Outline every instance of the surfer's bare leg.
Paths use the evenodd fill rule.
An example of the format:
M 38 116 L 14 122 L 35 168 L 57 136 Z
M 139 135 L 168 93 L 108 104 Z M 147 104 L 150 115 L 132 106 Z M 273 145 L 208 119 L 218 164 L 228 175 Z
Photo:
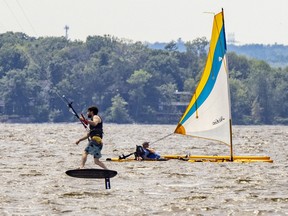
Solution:
M 83 169 L 87 160 L 88 153 L 84 151 L 82 155 L 81 163 L 80 168 L 81 169 Z
M 98 158 L 94 158 L 94 160 L 95 164 L 96 164 L 104 169 L 108 169 L 103 162 L 101 162 Z

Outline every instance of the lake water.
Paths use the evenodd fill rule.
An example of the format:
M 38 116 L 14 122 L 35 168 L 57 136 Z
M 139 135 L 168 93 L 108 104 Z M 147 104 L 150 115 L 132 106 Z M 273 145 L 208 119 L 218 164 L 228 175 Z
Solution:
M 119 174 L 111 180 L 111 189 L 106 191 L 103 179 L 80 179 L 67 176 L 64 171 L 79 167 L 82 152 L 86 145 L 85 141 L 76 146 L 74 142 L 86 132 L 80 124 L 72 123 L 68 124 L 0 124 L 1 137 L 0 142 L 1 149 L 0 156 L 1 173 L 0 196 L 0 215 L 144 215 L 254 215 L 288 215 L 288 143 L 288 126 L 234 126 L 233 133 L 235 155 L 269 155 L 275 163 L 190 163 L 185 161 L 175 160 L 160 162 L 144 162 L 138 161 L 117 163 L 104 160 L 109 157 L 117 157 L 122 154 L 127 154 L 135 151 L 135 146 L 140 144 L 144 141 L 156 141 L 174 131 L 175 125 L 128 125 L 106 124 L 105 128 L 103 155 L 101 159 L 109 169 L 116 170 Z M 229 147 L 225 145 L 178 135 L 172 135 L 151 145 L 161 154 L 229 155 Z M 90 155 L 86 164 L 88 168 L 100 168 L 93 164 L 93 159 Z

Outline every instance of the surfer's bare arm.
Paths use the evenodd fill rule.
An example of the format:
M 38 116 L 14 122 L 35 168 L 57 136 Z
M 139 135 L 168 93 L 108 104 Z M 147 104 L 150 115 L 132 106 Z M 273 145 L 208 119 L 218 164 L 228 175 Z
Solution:
M 78 140 L 76 142 L 77 146 L 81 141 L 88 139 L 89 135 L 89 133 L 87 133 L 87 134 Z
M 99 123 L 101 123 L 101 119 L 98 115 L 94 115 L 93 118 L 93 120 L 87 120 L 87 123 L 90 125 L 95 126 Z

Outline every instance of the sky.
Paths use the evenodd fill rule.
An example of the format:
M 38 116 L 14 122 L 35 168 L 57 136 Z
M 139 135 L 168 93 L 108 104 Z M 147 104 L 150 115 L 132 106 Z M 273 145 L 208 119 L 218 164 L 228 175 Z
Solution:
M 180 38 L 184 41 L 192 41 L 197 38 L 202 37 L 206 37 L 209 41 L 211 33 L 213 20 L 213 14 L 220 12 L 223 7 L 224 11 L 225 25 L 227 37 L 231 39 L 234 38 L 238 45 L 249 44 L 281 44 L 288 45 L 288 0 L 181 0 L 0 0 L 0 34 L 10 31 L 17 32 L 23 32 L 28 35 L 36 37 L 57 36 L 65 36 L 65 25 L 69 26 L 68 34 L 69 40 L 80 40 L 85 41 L 88 36 L 101 35 L 111 35 L 123 39 L 128 39 L 133 41 L 152 42 L 166 42 L 175 41 Z

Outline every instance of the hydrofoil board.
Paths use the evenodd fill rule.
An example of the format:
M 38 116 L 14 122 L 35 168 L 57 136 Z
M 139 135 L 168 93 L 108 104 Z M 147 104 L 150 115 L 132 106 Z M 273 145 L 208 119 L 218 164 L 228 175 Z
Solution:
M 105 178 L 111 178 L 117 175 L 117 171 L 112 170 L 98 169 L 72 169 L 74 170 L 70 170 L 66 171 L 66 174 L 72 177 L 81 178 L 94 178 L 98 179 Z

